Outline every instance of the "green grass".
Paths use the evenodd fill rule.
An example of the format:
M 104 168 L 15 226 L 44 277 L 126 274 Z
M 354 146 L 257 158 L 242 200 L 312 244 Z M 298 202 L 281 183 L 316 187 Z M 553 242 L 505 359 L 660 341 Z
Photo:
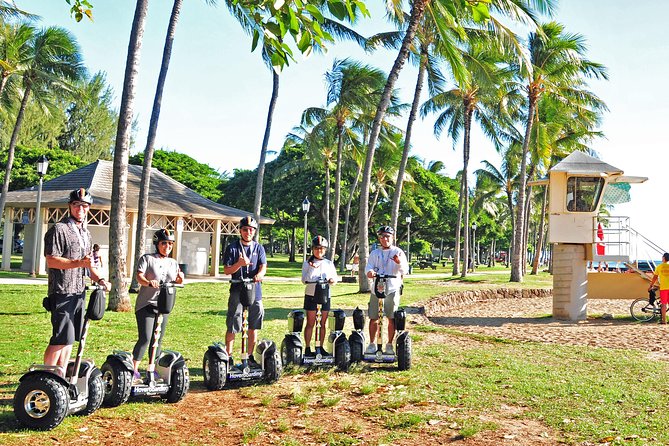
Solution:
M 613 437 L 609 444 L 626 445 L 669 444 L 669 413 L 664 409 L 669 388 L 666 382 L 667 363 L 648 359 L 642 352 L 517 342 L 485 336 L 464 334 L 450 327 L 411 326 L 414 343 L 414 364 L 410 372 L 355 366 L 349 374 L 326 372 L 310 373 L 286 394 L 277 387 L 251 387 L 240 390 L 240 397 L 258 400 L 259 413 L 272 407 L 301 412 L 340 409 L 364 398 L 366 409 L 358 415 L 386 431 L 379 442 L 411 442 L 411 436 L 428 427 L 428 421 L 436 419 L 448 434 L 466 437 L 499 429 L 505 417 L 535 420 L 548 426 L 566 443 L 598 442 Z M 45 285 L 3 285 L 0 294 L 0 443 L 48 442 L 49 433 L 15 432 L 11 401 L 18 379 L 31 363 L 40 363 L 49 335 L 49 319 L 40 302 L 46 291 Z M 193 389 L 203 390 L 201 360 L 207 345 L 224 337 L 228 283 L 191 283 L 181 290 L 165 336 L 164 346 L 181 352 L 188 360 Z M 107 312 L 103 320 L 92 323 L 86 354 L 99 365 L 113 349 L 131 350 L 136 338 L 134 314 Z M 446 292 L 468 288 L 508 286 L 508 270 L 469 276 L 465 282 L 446 274 L 442 277 L 430 278 L 412 275 L 406 282 L 403 304 L 409 305 Z M 296 282 L 264 284 L 266 320 L 261 337 L 280 341 L 286 329 L 286 317 L 289 311 L 302 306 L 303 286 Z M 140 420 L 151 416 L 157 410 L 173 413 L 172 406 L 132 403 L 100 413 L 118 423 L 126 419 Z M 261 418 L 241 431 L 241 442 L 253 443 L 269 432 L 290 434 L 292 420 L 285 413 L 273 429 Z M 338 284 L 333 290 L 334 307 L 352 308 L 366 305 L 369 295 L 357 293 L 357 284 Z M 324 444 L 356 444 L 357 427 L 352 423 L 334 432 L 326 428 L 313 432 Z M 76 433 L 86 422 L 85 418 L 68 416 L 56 433 L 60 437 Z M 432 336 L 461 336 L 468 341 L 457 348 L 446 342 L 432 342 Z M 526 281 L 540 287 L 550 286 L 550 276 L 544 275 L 528 276 Z M 495 421 L 482 420 L 481 414 L 498 414 Z M 299 444 L 287 435 L 279 444 Z M 502 407 L 515 407 L 514 413 L 503 413 Z

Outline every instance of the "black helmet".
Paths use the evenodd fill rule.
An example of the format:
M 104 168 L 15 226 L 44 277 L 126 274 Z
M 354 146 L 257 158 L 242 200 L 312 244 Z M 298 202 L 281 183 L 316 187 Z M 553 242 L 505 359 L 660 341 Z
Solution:
M 69 199 L 68 203 L 76 202 L 78 201 L 86 203 L 91 205 L 93 201 L 90 193 L 87 189 L 83 188 L 72 190 L 69 195 Z
M 160 229 L 154 233 L 153 238 L 153 243 L 156 248 L 161 241 L 170 241 L 174 242 L 175 240 L 174 236 L 170 230 L 166 229 Z
M 328 240 L 323 237 L 319 235 L 316 235 L 312 240 L 312 247 L 323 247 L 328 248 L 329 246 Z
M 385 225 L 383 226 L 382 226 L 378 229 L 377 234 L 379 235 L 383 233 L 394 235 L 394 229 L 390 226 Z
M 258 224 L 256 220 L 252 217 L 250 216 L 246 216 L 241 219 L 239 225 L 240 223 L 240 229 L 244 227 L 252 227 L 256 229 L 258 229 Z

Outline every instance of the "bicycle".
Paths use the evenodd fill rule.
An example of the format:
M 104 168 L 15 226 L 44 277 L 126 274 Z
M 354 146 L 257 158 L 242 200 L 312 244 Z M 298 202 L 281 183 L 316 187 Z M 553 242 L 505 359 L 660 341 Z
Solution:
M 655 296 L 655 291 L 649 291 L 649 298 L 639 298 L 634 300 L 630 306 L 630 313 L 633 319 L 642 322 L 650 322 L 661 315 L 660 301 Z

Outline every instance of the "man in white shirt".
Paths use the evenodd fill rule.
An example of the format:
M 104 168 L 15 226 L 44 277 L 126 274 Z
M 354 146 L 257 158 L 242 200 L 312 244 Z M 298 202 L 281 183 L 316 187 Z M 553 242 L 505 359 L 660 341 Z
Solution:
M 369 279 L 374 279 L 377 275 L 394 276 L 385 280 L 385 289 L 380 291 L 384 293 L 383 311 L 388 321 L 388 336 L 384 354 L 394 354 L 392 342 L 395 334 L 394 312 L 398 310 L 400 301 L 400 291 L 402 284 L 402 276 L 408 272 L 409 268 L 406 256 L 402 250 L 394 245 L 394 229 L 389 226 L 381 226 L 377 232 L 378 237 L 381 247 L 371 252 L 366 266 L 366 274 Z M 375 280 L 368 307 L 370 344 L 368 345 L 366 353 L 374 354 L 378 350 L 375 341 L 378 328 L 379 311 L 378 298 L 374 292 L 379 282 Z

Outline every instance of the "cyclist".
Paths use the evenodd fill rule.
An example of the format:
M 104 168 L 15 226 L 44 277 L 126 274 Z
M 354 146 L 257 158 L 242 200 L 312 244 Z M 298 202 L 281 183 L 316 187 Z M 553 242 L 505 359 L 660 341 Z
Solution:
M 648 289 L 649 293 L 659 278 L 660 290 L 661 316 L 660 324 L 667 324 L 666 318 L 667 304 L 669 304 L 669 253 L 664 253 L 662 257 L 662 263 L 656 267 Z

